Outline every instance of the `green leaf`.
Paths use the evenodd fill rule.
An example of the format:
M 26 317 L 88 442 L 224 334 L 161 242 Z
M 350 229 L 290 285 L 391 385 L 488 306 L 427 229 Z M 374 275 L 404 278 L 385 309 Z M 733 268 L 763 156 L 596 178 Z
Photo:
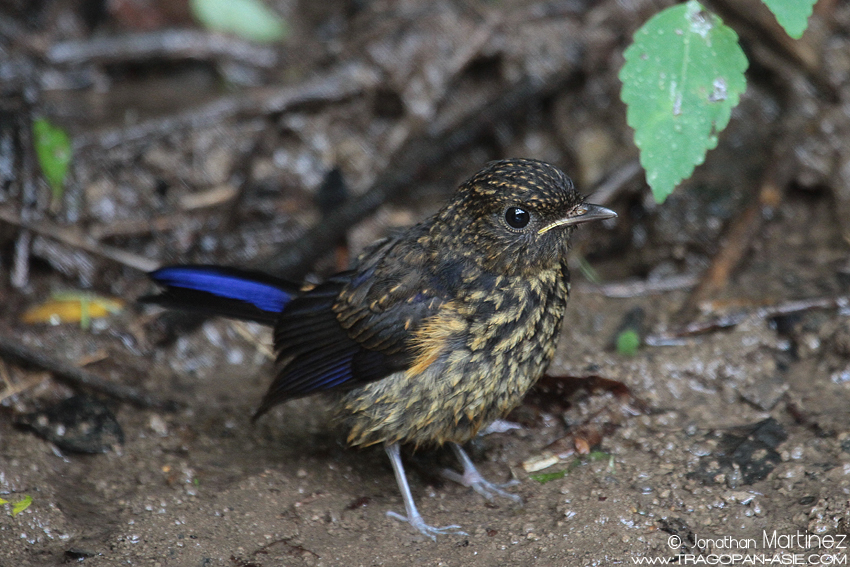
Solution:
M 691 175 L 695 167 L 704 161 L 706 151 L 717 146 L 717 135 L 728 123 L 730 115 L 746 85 L 744 74 L 748 63 L 738 43 L 736 33 L 713 14 L 706 12 L 696 0 L 670 7 L 657 14 L 636 32 L 633 44 L 624 52 L 626 62 L 619 75 L 622 82 L 621 98 L 627 106 L 627 122 L 635 131 L 635 142 L 640 150 L 640 160 L 657 202 L 662 203 L 678 184 Z
M 23 499 L 13 504 L 12 510 L 11 514 L 13 517 L 27 509 L 32 503 L 34 499 L 29 495 L 25 495 Z
M 611 474 L 615 471 L 614 455 L 603 451 L 592 451 L 588 456 L 590 461 L 595 461 L 608 460 L 608 470 Z
M 6 504 L 10 502 L 9 501 L 2 498 L 0 498 L 0 505 Z
M 54 204 L 58 204 L 62 199 L 65 179 L 72 156 L 72 150 L 69 137 L 65 131 L 51 124 L 47 119 L 39 118 L 34 121 L 33 126 L 34 144 L 38 161 L 42 171 L 51 189 Z
M 625 329 L 618 334 L 616 340 L 616 349 L 619 354 L 627 356 L 631 356 L 635 354 L 640 346 L 641 340 L 637 331 L 633 329 Z
M 549 473 L 542 473 L 529 475 L 529 478 L 542 484 L 544 484 L 564 477 L 569 471 L 566 469 L 560 471 Z
M 774 15 L 779 23 L 790 37 L 797 39 L 801 38 L 808 25 L 808 19 L 811 15 L 813 11 L 813 7 L 817 0 L 762 0 Z
M 284 21 L 267 7 L 259 0 L 190 0 L 190 5 L 195 18 L 209 30 L 233 34 L 245 39 L 258 42 L 270 42 L 282 40 L 288 35 L 288 29 Z
M 576 458 L 570 463 L 566 469 L 559 471 L 548 473 L 532 474 L 528 477 L 542 484 L 562 478 L 574 470 L 583 463 L 580 458 Z

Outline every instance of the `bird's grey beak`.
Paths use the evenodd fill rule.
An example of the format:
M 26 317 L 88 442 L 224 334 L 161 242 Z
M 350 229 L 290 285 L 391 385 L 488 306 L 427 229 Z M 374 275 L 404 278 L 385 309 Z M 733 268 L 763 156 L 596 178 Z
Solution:
M 598 205 L 587 203 L 582 203 L 570 211 L 566 217 L 557 220 L 542 228 L 538 232 L 539 235 L 557 227 L 574 225 L 592 221 L 614 218 L 618 216 L 613 210 Z

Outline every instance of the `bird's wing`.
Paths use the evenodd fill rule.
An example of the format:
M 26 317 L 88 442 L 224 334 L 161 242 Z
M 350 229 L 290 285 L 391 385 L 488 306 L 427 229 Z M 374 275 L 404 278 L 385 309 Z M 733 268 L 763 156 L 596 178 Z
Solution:
M 398 241 L 387 241 L 360 259 L 357 270 L 339 274 L 292 300 L 278 319 L 274 338 L 280 370 L 265 396 L 257 415 L 286 400 L 320 391 L 351 388 L 381 379 L 395 372 L 407 369 L 424 359 L 421 350 L 428 346 L 417 342 L 417 331 L 426 319 L 436 317 L 450 302 L 449 290 L 428 284 L 416 256 L 400 253 L 394 249 Z

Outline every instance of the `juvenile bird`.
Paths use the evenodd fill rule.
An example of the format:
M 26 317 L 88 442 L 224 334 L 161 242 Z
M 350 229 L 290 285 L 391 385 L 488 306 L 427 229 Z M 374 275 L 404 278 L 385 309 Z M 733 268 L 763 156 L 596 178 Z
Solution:
M 149 300 L 170 307 L 197 310 L 274 325 L 276 374 L 255 415 L 255 419 L 280 402 L 320 392 L 332 392 L 338 421 L 346 428 L 351 446 L 385 445 L 404 501 L 406 516 L 388 512 L 433 539 L 438 533 L 461 533 L 459 526 L 435 527 L 426 524 L 414 504 L 399 453 L 400 443 L 415 446 L 450 444 L 465 472 L 453 476 L 489 499 L 496 495 L 519 499 L 482 478 L 461 446 L 517 406 L 531 386 L 542 376 L 553 357 L 569 294 L 569 276 L 566 257 L 574 225 L 617 216 L 612 210 L 586 203 L 563 172 L 551 165 L 527 158 L 493 162 L 462 184 L 451 200 L 436 214 L 398 236 L 376 242 L 359 257 L 351 270 L 336 274 L 315 287 L 302 287 L 261 273 L 209 266 L 172 266 L 149 274 L 165 291 Z

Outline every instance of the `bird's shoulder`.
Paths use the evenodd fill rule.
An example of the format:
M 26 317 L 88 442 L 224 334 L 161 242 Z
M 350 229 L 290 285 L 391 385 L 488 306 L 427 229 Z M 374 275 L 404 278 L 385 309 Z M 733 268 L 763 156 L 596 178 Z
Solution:
M 342 326 L 348 330 L 350 336 L 368 348 L 396 350 L 409 345 L 409 340 L 426 320 L 453 313 L 458 302 L 459 275 L 456 261 L 449 250 L 435 252 L 428 241 L 427 227 L 419 225 L 400 237 L 386 240 L 368 250 L 359 259 L 351 279 L 342 289 L 334 305 L 334 310 Z

